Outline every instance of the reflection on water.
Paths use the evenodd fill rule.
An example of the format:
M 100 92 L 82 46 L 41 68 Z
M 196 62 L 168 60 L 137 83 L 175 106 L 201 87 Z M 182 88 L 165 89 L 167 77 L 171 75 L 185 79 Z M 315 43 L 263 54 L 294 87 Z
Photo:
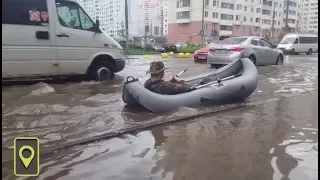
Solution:
M 73 147 L 52 155 L 41 157 L 41 171 L 40 179 L 107 179 L 117 180 L 172 179 L 213 179 L 221 180 L 230 179 L 241 179 L 282 180 L 286 179 L 295 180 L 312 180 L 318 178 L 317 158 L 318 154 L 318 130 L 314 127 L 318 127 L 318 116 L 316 112 L 318 108 L 318 102 L 312 100 L 317 98 L 318 91 L 290 98 L 283 98 L 253 107 L 240 109 L 197 120 L 192 122 L 183 122 L 167 126 L 155 127 L 150 130 L 84 145 Z M 9 179 L 11 173 L 10 168 L 6 167 L 3 170 L 3 179 Z

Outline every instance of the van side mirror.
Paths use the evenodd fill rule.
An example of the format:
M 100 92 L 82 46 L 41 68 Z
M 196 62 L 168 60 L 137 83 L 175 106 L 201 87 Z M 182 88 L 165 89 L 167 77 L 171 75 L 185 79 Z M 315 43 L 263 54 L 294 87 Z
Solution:
M 99 27 L 100 27 L 100 23 L 98 19 L 96 19 L 95 24 L 95 31 L 96 33 L 100 33 L 101 31 Z

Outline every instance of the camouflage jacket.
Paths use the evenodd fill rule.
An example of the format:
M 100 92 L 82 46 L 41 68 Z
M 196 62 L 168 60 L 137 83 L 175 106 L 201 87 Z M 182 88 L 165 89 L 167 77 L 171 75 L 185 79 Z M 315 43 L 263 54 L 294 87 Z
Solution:
M 169 95 L 178 94 L 186 92 L 188 92 L 192 89 L 191 88 L 187 83 L 186 85 L 183 81 L 179 82 L 172 82 L 161 80 L 155 81 L 151 81 L 151 79 L 149 79 L 145 82 L 144 86 L 151 91 L 156 93 L 161 94 Z

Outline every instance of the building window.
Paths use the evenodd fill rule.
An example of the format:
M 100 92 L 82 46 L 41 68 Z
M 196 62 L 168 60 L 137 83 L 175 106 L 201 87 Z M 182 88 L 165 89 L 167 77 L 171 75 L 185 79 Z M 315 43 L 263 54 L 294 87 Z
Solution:
M 213 23 L 212 25 L 212 29 L 216 29 L 217 31 L 218 27 L 218 23 Z
M 205 11 L 204 16 L 207 17 L 208 17 L 208 11 Z
M 251 12 L 253 13 L 254 12 L 254 8 L 252 6 L 251 8 Z
M 265 24 L 270 25 L 271 24 L 271 20 L 263 19 L 262 18 L 262 22 L 261 20 L 262 24 Z
M 190 18 L 190 11 L 181 11 L 183 12 L 178 12 L 177 15 L 177 19 L 186 19 Z
M 247 9 L 247 6 L 244 6 L 244 10 L 246 13 Z
M 228 3 L 221 3 L 221 8 L 230 9 L 234 10 L 234 4 Z
M 253 18 L 251 16 L 250 18 L 250 22 L 253 22 Z
M 236 21 L 240 21 L 241 20 L 241 16 L 240 15 L 236 15 Z
M 221 14 L 221 15 L 220 19 L 225 20 L 233 20 L 233 15 L 227 14 Z
M 260 14 L 261 12 L 261 8 L 257 8 L 256 10 L 257 11 L 255 12 Z
M 215 0 L 213 0 L 213 6 L 219 7 L 219 1 Z
M 262 14 L 266 15 L 270 15 L 272 13 L 268 10 L 262 10 Z
M 238 10 L 242 10 L 242 5 L 238 4 L 237 3 L 236 9 Z
M 243 21 L 246 22 L 246 16 L 243 16 Z
M 209 0 L 205 0 L 205 6 L 208 6 L 209 4 Z
M 220 26 L 220 30 L 229 31 L 233 31 L 233 26 L 221 25 Z
M 177 8 L 184 7 L 190 7 L 190 0 L 178 0 L 177 3 Z
M 213 18 L 218 18 L 218 13 L 217 12 L 213 12 L 212 15 Z
M 260 23 L 260 18 L 256 18 L 256 23 Z

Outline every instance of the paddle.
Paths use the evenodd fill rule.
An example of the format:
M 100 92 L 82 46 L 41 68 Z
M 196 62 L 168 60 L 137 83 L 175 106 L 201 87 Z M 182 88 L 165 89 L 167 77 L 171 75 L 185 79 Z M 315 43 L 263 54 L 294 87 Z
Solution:
M 192 87 L 192 90 L 194 90 L 204 87 L 208 86 L 213 84 L 220 83 L 223 81 L 231 79 L 242 75 L 239 73 L 222 79 L 217 79 L 219 80 L 211 82 L 205 84 L 194 87 Z
M 175 76 L 178 77 L 187 71 L 189 69 L 186 69 L 182 71 Z

